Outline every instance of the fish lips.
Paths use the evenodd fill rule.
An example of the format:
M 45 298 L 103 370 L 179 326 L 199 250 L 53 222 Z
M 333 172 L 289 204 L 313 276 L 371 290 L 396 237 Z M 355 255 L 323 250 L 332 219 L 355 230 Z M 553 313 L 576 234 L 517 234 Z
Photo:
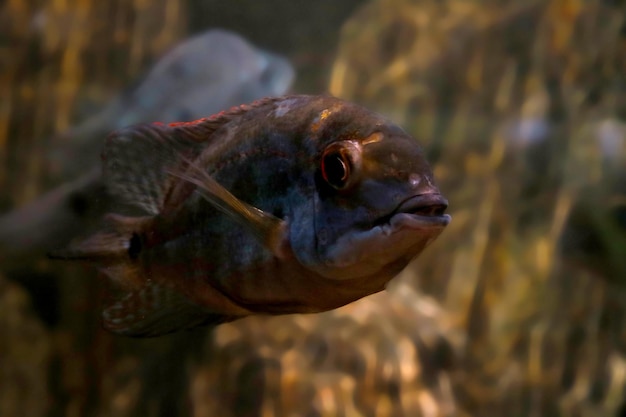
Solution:
M 388 216 L 383 219 L 383 223 L 389 223 L 392 230 L 401 227 L 417 228 L 444 227 L 448 225 L 452 217 L 444 212 L 448 206 L 447 200 L 440 193 L 427 193 L 413 196 L 405 200 Z
M 447 201 L 438 193 L 427 193 L 413 196 L 405 200 L 389 215 L 384 217 L 371 228 L 367 230 L 353 231 L 339 238 L 326 252 L 326 267 L 337 268 L 336 274 L 331 274 L 337 279 L 349 279 L 368 275 L 385 269 L 388 265 L 395 264 L 402 259 L 407 263 L 418 255 L 440 234 L 452 218 L 444 212 L 447 207 Z

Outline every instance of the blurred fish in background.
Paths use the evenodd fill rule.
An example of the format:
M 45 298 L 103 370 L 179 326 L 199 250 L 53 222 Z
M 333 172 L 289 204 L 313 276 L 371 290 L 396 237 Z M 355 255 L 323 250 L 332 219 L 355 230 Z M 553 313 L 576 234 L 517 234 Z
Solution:
M 285 57 L 255 47 L 236 33 L 219 29 L 213 29 L 185 40 L 173 48 L 157 61 L 142 80 L 136 85 L 112 100 L 102 111 L 60 135 L 63 146 L 51 148 L 50 170 L 53 174 L 58 172 L 63 179 L 73 178 L 78 174 L 99 164 L 99 152 L 102 146 L 103 138 L 114 130 L 135 124 L 157 121 L 165 123 L 194 120 L 214 114 L 234 106 L 269 96 L 280 96 L 288 92 L 294 80 L 295 74 L 293 67 Z M 98 159 L 84 159 L 95 153 Z
M 0 217 L 0 263 L 4 268 L 24 262 L 33 256 L 45 254 L 51 248 L 66 245 L 70 239 L 89 230 L 101 215 L 110 209 L 110 197 L 100 180 L 100 154 L 104 138 L 111 132 L 122 127 L 143 122 L 159 121 L 166 122 L 195 120 L 236 105 L 249 102 L 267 96 L 281 96 L 289 90 L 295 75 L 293 67 L 284 57 L 257 49 L 240 36 L 228 31 L 215 29 L 195 36 L 176 46 L 157 62 L 140 83 L 114 99 L 102 111 L 78 125 L 62 133 L 52 141 L 46 157 L 46 183 L 54 188 L 27 204 Z
M 231 7 L 218 0 L 179 2 L 156 0 L 152 2 L 51 2 L 44 15 L 8 1 L 1 27 L 18 46 L 1 56 L 9 69 L 2 79 L 0 128 L 0 189 L 7 192 L 0 204 L 8 208 L 29 201 L 43 186 L 41 144 L 32 138 L 52 138 L 44 133 L 65 131 L 80 105 L 103 92 L 90 79 L 116 86 L 192 28 L 197 31 L 216 25 L 232 28 L 263 47 L 285 53 L 296 68 L 295 91 L 319 93 L 323 90 L 388 115 L 424 144 L 441 190 L 449 198 L 455 222 L 386 292 L 324 314 L 250 318 L 220 326 L 214 333 L 190 332 L 142 342 L 116 339 L 98 330 L 98 319 L 91 312 L 101 293 L 93 278 L 70 267 L 51 282 L 39 276 L 0 278 L 1 351 L 0 410 L 1 415 L 222 416 L 548 416 L 625 416 L 626 368 L 626 307 L 624 293 L 624 150 L 626 5 L 616 0 L 394 0 L 297 2 L 277 0 L 275 6 L 248 0 Z M 56 25 L 43 25 L 46 42 L 32 42 L 24 30 L 34 16 L 36 22 L 55 21 Z M 52 270 L 50 264 L 32 262 L 40 274 Z M 28 169 L 16 179 L 17 168 L 19 161 Z M 48 299 L 57 299 L 57 308 L 45 308 Z M 82 101 L 67 100 L 81 92 Z
M 621 296 L 626 284 L 626 125 L 615 117 L 598 121 L 589 127 L 587 139 L 579 145 L 581 150 L 570 170 L 580 171 L 595 159 L 589 178 L 577 185 L 577 195 L 568 214 L 559 244 L 559 251 L 573 270 L 582 269 L 593 275 L 608 282 Z

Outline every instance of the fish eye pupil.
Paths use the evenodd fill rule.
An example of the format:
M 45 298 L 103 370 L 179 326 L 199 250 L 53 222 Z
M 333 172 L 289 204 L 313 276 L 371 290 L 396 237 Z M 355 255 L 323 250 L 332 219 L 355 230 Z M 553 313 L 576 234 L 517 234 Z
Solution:
M 347 183 L 349 175 L 349 166 L 348 162 L 343 154 L 339 152 L 333 152 L 324 156 L 322 160 L 322 174 L 325 181 L 336 189 L 340 189 L 345 187 Z

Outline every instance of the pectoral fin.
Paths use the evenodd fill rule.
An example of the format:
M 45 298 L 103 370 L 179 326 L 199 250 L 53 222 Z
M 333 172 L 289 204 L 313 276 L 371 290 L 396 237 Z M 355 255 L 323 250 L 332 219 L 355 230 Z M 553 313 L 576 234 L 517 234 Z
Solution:
M 287 256 L 288 240 L 288 229 L 286 221 L 276 217 L 238 199 L 203 170 L 192 162 L 188 161 L 188 171 L 184 173 L 170 172 L 170 174 L 196 185 L 199 193 L 216 208 L 252 232 L 264 245 L 270 249 L 275 256 L 282 258 Z

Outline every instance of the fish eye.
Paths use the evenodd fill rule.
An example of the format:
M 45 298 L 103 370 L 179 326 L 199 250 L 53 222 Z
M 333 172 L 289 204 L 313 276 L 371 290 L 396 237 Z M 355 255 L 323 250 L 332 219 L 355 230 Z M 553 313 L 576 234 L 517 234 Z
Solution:
M 341 143 L 335 143 L 327 148 L 322 155 L 321 164 L 321 173 L 323 178 L 329 185 L 338 190 L 346 189 L 349 185 L 353 183 L 354 174 L 356 173 L 358 160 L 357 155 L 358 150 L 352 146 L 347 146 Z
M 322 175 L 325 181 L 335 188 L 342 189 L 346 184 L 350 174 L 350 168 L 349 163 L 342 153 L 338 152 L 335 152 L 324 155 L 321 163 Z

